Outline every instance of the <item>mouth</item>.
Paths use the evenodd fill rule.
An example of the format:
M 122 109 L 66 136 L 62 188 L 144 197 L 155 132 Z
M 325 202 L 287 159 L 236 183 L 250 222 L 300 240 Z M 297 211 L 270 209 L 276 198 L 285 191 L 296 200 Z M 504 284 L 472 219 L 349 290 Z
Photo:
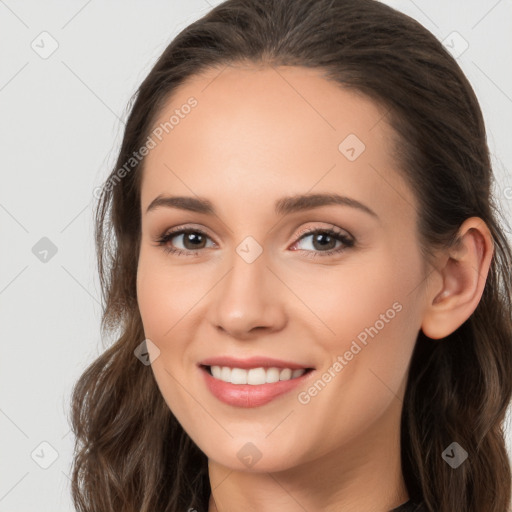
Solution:
M 199 364 L 198 368 L 203 377 L 203 381 L 208 391 L 218 400 L 232 407 L 245 408 L 255 408 L 260 407 L 280 397 L 290 396 L 292 391 L 297 388 L 307 386 L 317 373 L 314 368 L 265 367 L 247 368 Z
M 236 385 L 250 385 L 255 386 L 293 380 L 299 378 L 315 369 L 313 368 L 266 367 L 243 368 L 215 365 L 206 365 L 200 364 L 201 369 L 217 380 Z

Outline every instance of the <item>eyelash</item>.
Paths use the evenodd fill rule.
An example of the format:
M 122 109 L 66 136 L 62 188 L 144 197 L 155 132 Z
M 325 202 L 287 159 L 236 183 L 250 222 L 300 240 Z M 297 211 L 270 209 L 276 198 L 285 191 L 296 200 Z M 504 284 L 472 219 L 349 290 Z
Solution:
M 349 248 L 351 248 L 355 245 L 355 241 L 342 233 L 332 228 L 317 228 L 315 229 L 307 229 L 299 233 L 298 238 L 294 245 L 307 236 L 318 234 L 326 234 L 334 238 L 338 241 L 342 242 L 342 246 L 336 249 L 332 249 L 328 251 L 315 251 L 300 249 L 296 250 L 309 253 L 307 257 L 316 257 L 319 255 L 322 257 L 328 257 L 342 252 Z M 182 229 L 178 228 L 175 230 L 167 233 L 157 239 L 156 242 L 166 253 L 170 253 L 179 256 L 198 256 L 202 249 L 194 250 L 187 250 L 177 249 L 167 245 L 170 240 L 181 234 L 198 233 L 205 237 L 210 238 L 205 232 L 198 228 L 190 229 Z

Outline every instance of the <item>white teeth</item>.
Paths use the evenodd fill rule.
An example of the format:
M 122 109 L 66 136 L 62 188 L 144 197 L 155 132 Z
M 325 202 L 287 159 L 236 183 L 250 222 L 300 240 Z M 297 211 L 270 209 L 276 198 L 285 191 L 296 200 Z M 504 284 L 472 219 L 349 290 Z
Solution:
M 248 370 L 237 368 L 215 366 L 211 366 L 211 372 L 214 378 L 227 382 L 235 384 L 242 384 L 259 385 L 267 383 L 273 383 L 279 381 L 290 380 L 299 377 L 305 373 L 306 369 L 300 369 L 292 370 L 288 368 L 281 369 L 273 367 L 265 369 L 261 367 Z
M 231 369 L 231 375 L 230 382 L 234 384 L 247 384 L 247 371 L 238 368 L 235 368 Z

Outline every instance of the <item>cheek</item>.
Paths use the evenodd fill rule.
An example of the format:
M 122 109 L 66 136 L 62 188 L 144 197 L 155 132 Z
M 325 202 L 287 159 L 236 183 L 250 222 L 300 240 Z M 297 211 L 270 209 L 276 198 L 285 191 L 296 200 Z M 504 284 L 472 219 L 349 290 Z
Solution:
M 324 293 L 332 299 L 326 302 L 325 315 L 335 332 L 344 338 L 356 338 L 358 334 L 362 340 L 371 333 L 382 338 L 402 330 L 400 325 L 404 318 L 414 314 L 410 307 L 415 296 L 412 292 L 422 280 L 422 271 L 421 258 L 415 246 L 405 246 L 397 241 L 390 240 L 387 244 L 381 243 L 379 247 L 351 259 L 345 267 L 341 269 L 337 278 L 333 275 L 333 279 Z
M 323 321 L 324 326 L 319 328 L 316 336 L 333 363 L 341 355 L 343 368 L 338 373 L 341 377 L 338 381 L 340 385 L 352 387 L 355 395 L 371 401 L 382 393 L 389 393 L 388 386 L 395 394 L 402 383 L 420 326 L 420 311 L 413 290 L 414 284 L 420 281 L 421 267 L 419 261 L 401 261 L 390 253 L 375 253 L 365 261 L 360 260 L 337 274 L 333 272 L 329 279 L 309 290 L 311 306 Z
M 165 292 L 167 288 L 165 279 L 160 279 L 157 272 L 150 270 L 149 266 L 139 263 L 139 267 L 137 275 L 137 299 L 146 337 L 157 340 L 162 336 L 166 329 L 169 329 L 170 325 L 164 325 L 164 320 L 171 304 L 169 297 L 169 293 Z M 173 320 L 168 315 L 168 320 Z
M 405 378 L 417 333 L 410 315 L 414 315 L 414 305 L 405 302 L 404 297 L 399 300 L 385 288 L 379 290 L 375 288 L 346 297 L 345 305 L 334 309 L 329 323 L 336 336 L 321 336 L 324 350 L 330 355 L 329 369 L 325 368 L 321 380 L 327 384 L 316 387 L 321 391 L 312 399 L 311 410 L 325 410 L 330 420 L 326 421 L 324 416 L 308 420 L 312 426 L 322 430 L 327 438 L 349 440 L 358 436 L 362 430 L 375 423 L 391 409 L 400 406 L 403 399 Z
M 180 325 L 179 321 L 191 307 L 184 307 L 183 295 L 188 288 L 176 284 L 177 276 L 176 271 L 162 264 L 162 260 L 154 255 L 147 255 L 142 251 L 139 260 L 139 266 L 137 272 L 137 300 L 143 324 L 145 337 L 151 340 L 158 349 L 153 349 L 151 369 L 162 396 L 170 409 L 175 415 L 180 416 L 184 415 L 187 409 L 187 397 L 183 395 L 182 388 L 176 382 L 184 382 L 183 367 L 183 362 L 186 340 L 180 345 L 179 341 L 180 337 L 174 336 Z
M 165 257 L 142 250 L 140 255 L 137 273 L 137 298 L 146 336 L 151 339 L 151 337 L 162 340 L 168 339 L 175 326 L 187 313 L 198 299 L 198 295 L 201 291 L 198 283 L 191 283 L 189 275 L 178 267 L 165 264 Z
M 208 287 L 208 283 L 198 280 L 178 266 L 169 265 L 165 258 L 154 251 L 141 250 L 137 275 L 137 300 L 146 338 L 150 339 L 158 348 L 159 352 L 151 365 L 157 382 L 168 405 L 178 409 L 183 400 L 182 391 L 177 382 L 183 382 L 190 363 L 187 359 L 187 352 L 193 332 L 188 323 L 193 316 L 193 309 Z M 193 269 L 194 265 L 190 265 L 188 269 Z
M 352 259 L 345 264 L 322 271 L 312 279 L 310 275 L 299 279 L 296 290 L 298 295 L 305 298 L 304 301 L 324 324 L 323 339 L 342 340 L 352 339 L 378 322 L 381 331 L 383 321 L 380 315 L 393 319 L 396 315 L 397 303 L 402 303 L 407 293 L 402 282 L 403 274 L 390 257 L 384 254 L 374 254 Z

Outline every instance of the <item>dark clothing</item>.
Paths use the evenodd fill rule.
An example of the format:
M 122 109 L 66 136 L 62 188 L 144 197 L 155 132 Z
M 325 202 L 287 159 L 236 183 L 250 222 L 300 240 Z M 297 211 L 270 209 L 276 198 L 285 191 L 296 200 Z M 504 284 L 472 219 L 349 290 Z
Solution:
M 427 512 L 425 507 L 423 503 L 413 502 L 410 499 L 409 501 L 390 511 L 391 512 Z
M 413 502 L 410 500 L 407 502 L 392 510 L 389 512 L 426 512 L 426 509 L 423 503 Z

